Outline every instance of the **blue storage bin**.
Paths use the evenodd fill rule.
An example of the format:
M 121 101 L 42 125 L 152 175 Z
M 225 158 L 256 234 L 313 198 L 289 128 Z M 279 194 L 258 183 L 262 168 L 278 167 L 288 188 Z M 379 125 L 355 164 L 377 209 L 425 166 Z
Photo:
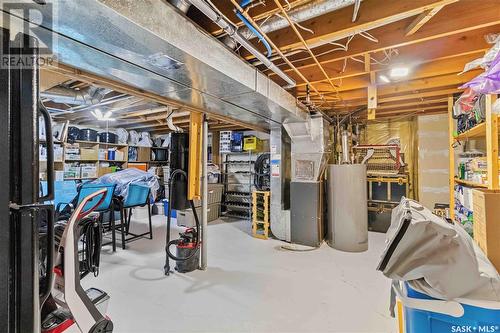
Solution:
M 406 297 L 401 290 L 396 290 L 396 293 L 403 306 L 405 333 L 437 333 L 460 332 L 471 332 L 500 333 L 500 303 L 488 302 L 480 302 L 481 306 L 471 305 L 454 301 L 445 301 L 433 298 L 427 295 L 414 290 L 406 283 Z
M 169 203 L 167 199 L 165 199 L 163 200 L 164 210 L 164 215 L 167 216 L 168 216 L 168 207 Z M 171 214 L 171 218 L 177 218 L 177 214 L 176 210 L 172 209 Z

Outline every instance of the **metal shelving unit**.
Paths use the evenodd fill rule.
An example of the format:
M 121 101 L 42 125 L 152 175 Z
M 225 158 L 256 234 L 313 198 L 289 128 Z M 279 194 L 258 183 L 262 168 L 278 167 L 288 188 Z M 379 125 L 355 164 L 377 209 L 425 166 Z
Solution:
M 252 220 L 252 204 L 251 199 L 253 187 L 254 174 L 254 165 L 255 161 L 253 160 L 254 154 L 250 151 L 246 152 L 239 152 L 223 153 L 223 170 L 222 177 L 224 185 L 224 197 L 222 205 L 225 209 L 223 215 L 227 217 L 233 217 L 248 220 Z

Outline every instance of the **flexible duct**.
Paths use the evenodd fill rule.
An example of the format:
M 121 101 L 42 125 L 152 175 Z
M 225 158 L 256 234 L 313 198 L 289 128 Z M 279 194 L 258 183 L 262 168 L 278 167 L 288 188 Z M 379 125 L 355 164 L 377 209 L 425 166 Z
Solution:
M 80 90 L 74 90 L 69 88 L 59 87 L 55 87 L 40 93 L 41 97 L 49 99 L 57 103 L 67 104 L 74 105 L 94 105 L 98 104 L 102 101 L 106 94 L 108 90 L 102 88 L 90 87 Z
M 187 13 L 191 5 L 190 3 L 184 0 L 168 0 L 168 2 L 185 14 Z
M 173 120 L 172 117 L 168 117 L 167 120 L 167 124 L 168 128 L 174 132 L 183 132 L 183 129 L 173 124 Z
M 288 13 L 292 21 L 298 23 L 323 15 L 348 6 L 354 4 L 355 0 L 315 0 L 291 10 Z M 289 25 L 288 21 L 283 17 L 275 15 L 267 20 L 265 23 L 260 26 L 263 32 L 268 33 L 288 27 Z M 244 37 L 248 39 L 253 37 L 253 33 L 247 27 L 243 27 L 238 30 Z
M 275 73 L 285 81 L 286 81 L 288 86 L 285 88 L 291 88 L 295 86 L 296 82 L 287 75 L 279 68 L 261 53 L 246 39 L 236 30 L 236 28 L 225 19 L 210 6 L 202 0 L 189 0 L 190 3 L 196 7 L 210 19 L 226 32 L 226 33 L 258 59 L 268 68 Z

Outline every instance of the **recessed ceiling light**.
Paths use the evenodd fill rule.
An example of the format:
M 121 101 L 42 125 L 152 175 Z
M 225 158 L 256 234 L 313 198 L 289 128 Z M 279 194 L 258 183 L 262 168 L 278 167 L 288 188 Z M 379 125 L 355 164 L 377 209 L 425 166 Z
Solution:
M 392 68 L 390 72 L 390 76 L 394 78 L 398 78 L 407 76 L 409 72 L 409 69 L 406 67 L 394 67 L 396 68 Z
M 380 75 L 379 77 L 381 81 L 385 83 L 389 83 L 391 82 L 388 77 L 384 75 Z

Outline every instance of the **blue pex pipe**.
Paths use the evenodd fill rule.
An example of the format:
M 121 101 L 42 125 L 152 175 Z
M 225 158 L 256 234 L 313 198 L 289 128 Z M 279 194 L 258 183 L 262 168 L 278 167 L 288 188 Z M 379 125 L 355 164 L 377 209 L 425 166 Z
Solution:
M 260 39 L 265 46 L 267 50 L 268 56 L 269 58 L 272 54 L 272 50 L 269 44 L 265 39 L 254 27 L 238 10 L 236 13 L 237 16 L 249 29 L 253 33 Z
M 241 12 L 237 11 L 236 12 L 236 16 L 248 27 L 250 31 L 255 34 L 264 45 L 265 46 L 267 50 L 268 56 L 269 58 L 272 54 L 272 50 L 269 44 L 265 39 L 255 28 L 242 14 Z M 250 0 L 243 0 L 241 4 L 242 7 L 246 6 L 252 1 Z

